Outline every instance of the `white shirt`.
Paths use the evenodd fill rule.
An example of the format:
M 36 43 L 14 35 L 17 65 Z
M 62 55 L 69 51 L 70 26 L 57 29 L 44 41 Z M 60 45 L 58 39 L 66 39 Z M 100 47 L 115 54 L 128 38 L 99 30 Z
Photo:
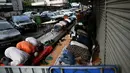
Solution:
M 57 25 L 62 26 L 64 25 L 60 23 L 56 23 L 55 26 Z
M 70 45 L 76 45 L 80 47 L 88 49 L 89 48 L 85 45 L 76 41 L 72 41 L 71 40 Z
M 67 23 L 64 21 L 60 21 L 59 23 L 63 25 L 64 27 Z
M 64 19 L 68 22 L 71 23 L 71 20 L 69 19 Z
M 28 54 L 25 52 L 20 50 L 15 47 L 10 47 L 6 49 L 4 53 L 6 57 L 10 58 L 12 61 L 10 63 L 11 66 L 16 66 L 20 64 L 24 64 L 28 59 L 29 58 L 29 54 Z

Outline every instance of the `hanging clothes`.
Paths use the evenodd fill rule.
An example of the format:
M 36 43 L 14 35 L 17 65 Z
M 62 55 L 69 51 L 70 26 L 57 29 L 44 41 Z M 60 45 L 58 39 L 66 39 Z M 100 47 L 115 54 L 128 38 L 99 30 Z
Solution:
M 21 50 L 29 54 L 33 54 L 35 52 L 36 48 L 35 46 L 34 46 L 30 43 L 26 41 L 22 41 L 18 43 L 17 43 L 16 47 Z
M 10 47 L 6 49 L 4 53 L 6 57 L 11 59 L 12 61 L 10 63 L 11 66 L 16 66 L 20 64 L 24 64 L 28 59 L 29 58 L 29 54 L 23 51 L 18 49 L 19 48 L 14 47 Z

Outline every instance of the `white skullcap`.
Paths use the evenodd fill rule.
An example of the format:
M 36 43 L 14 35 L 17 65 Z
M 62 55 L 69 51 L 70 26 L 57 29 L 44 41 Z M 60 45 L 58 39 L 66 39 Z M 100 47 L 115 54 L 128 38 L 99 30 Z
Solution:
M 37 39 L 36 39 L 33 37 L 28 37 L 24 40 L 30 43 L 35 46 L 38 46 L 38 42 Z

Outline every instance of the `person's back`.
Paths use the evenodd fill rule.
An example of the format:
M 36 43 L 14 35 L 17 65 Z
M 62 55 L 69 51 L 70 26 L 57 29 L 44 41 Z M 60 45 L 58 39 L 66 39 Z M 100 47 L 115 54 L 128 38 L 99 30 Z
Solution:
M 31 54 L 35 52 L 36 48 L 35 46 L 34 46 L 30 43 L 26 41 L 22 41 L 18 43 L 17 43 L 16 47 L 21 50 L 29 54 Z
M 24 40 L 30 43 L 34 46 L 36 47 L 36 51 L 38 51 L 43 50 L 43 46 L 45 46 L 39 41 L 35 38 L 33 37 L 28 37 Z
M 20 64 L 24 64 L 28 59 L 29 58 L 29 54 L 27 54 L 27 53 L 23 51 L 18 49 L 19 48 L 14 47 L 10 47 L 6 49 L 5 52 L 5 56 L 13 61 L 10 62 L 11 67 L 12 66 L 16 66 Z

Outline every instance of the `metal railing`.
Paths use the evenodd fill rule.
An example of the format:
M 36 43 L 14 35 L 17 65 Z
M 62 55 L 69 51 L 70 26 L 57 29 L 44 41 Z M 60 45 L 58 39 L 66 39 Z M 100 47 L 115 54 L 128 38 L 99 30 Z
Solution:
M 113 66 L 55 66 L 51 67 L 47 66 L 1 66 L 0 69 L 0 73 L 120 73 L 117 71 L 119 71 L 116 66 L 112 65 Z
M 0 73 L 48 73 L 48 70 L 49 66 L 1 66 L 0 69 Z

